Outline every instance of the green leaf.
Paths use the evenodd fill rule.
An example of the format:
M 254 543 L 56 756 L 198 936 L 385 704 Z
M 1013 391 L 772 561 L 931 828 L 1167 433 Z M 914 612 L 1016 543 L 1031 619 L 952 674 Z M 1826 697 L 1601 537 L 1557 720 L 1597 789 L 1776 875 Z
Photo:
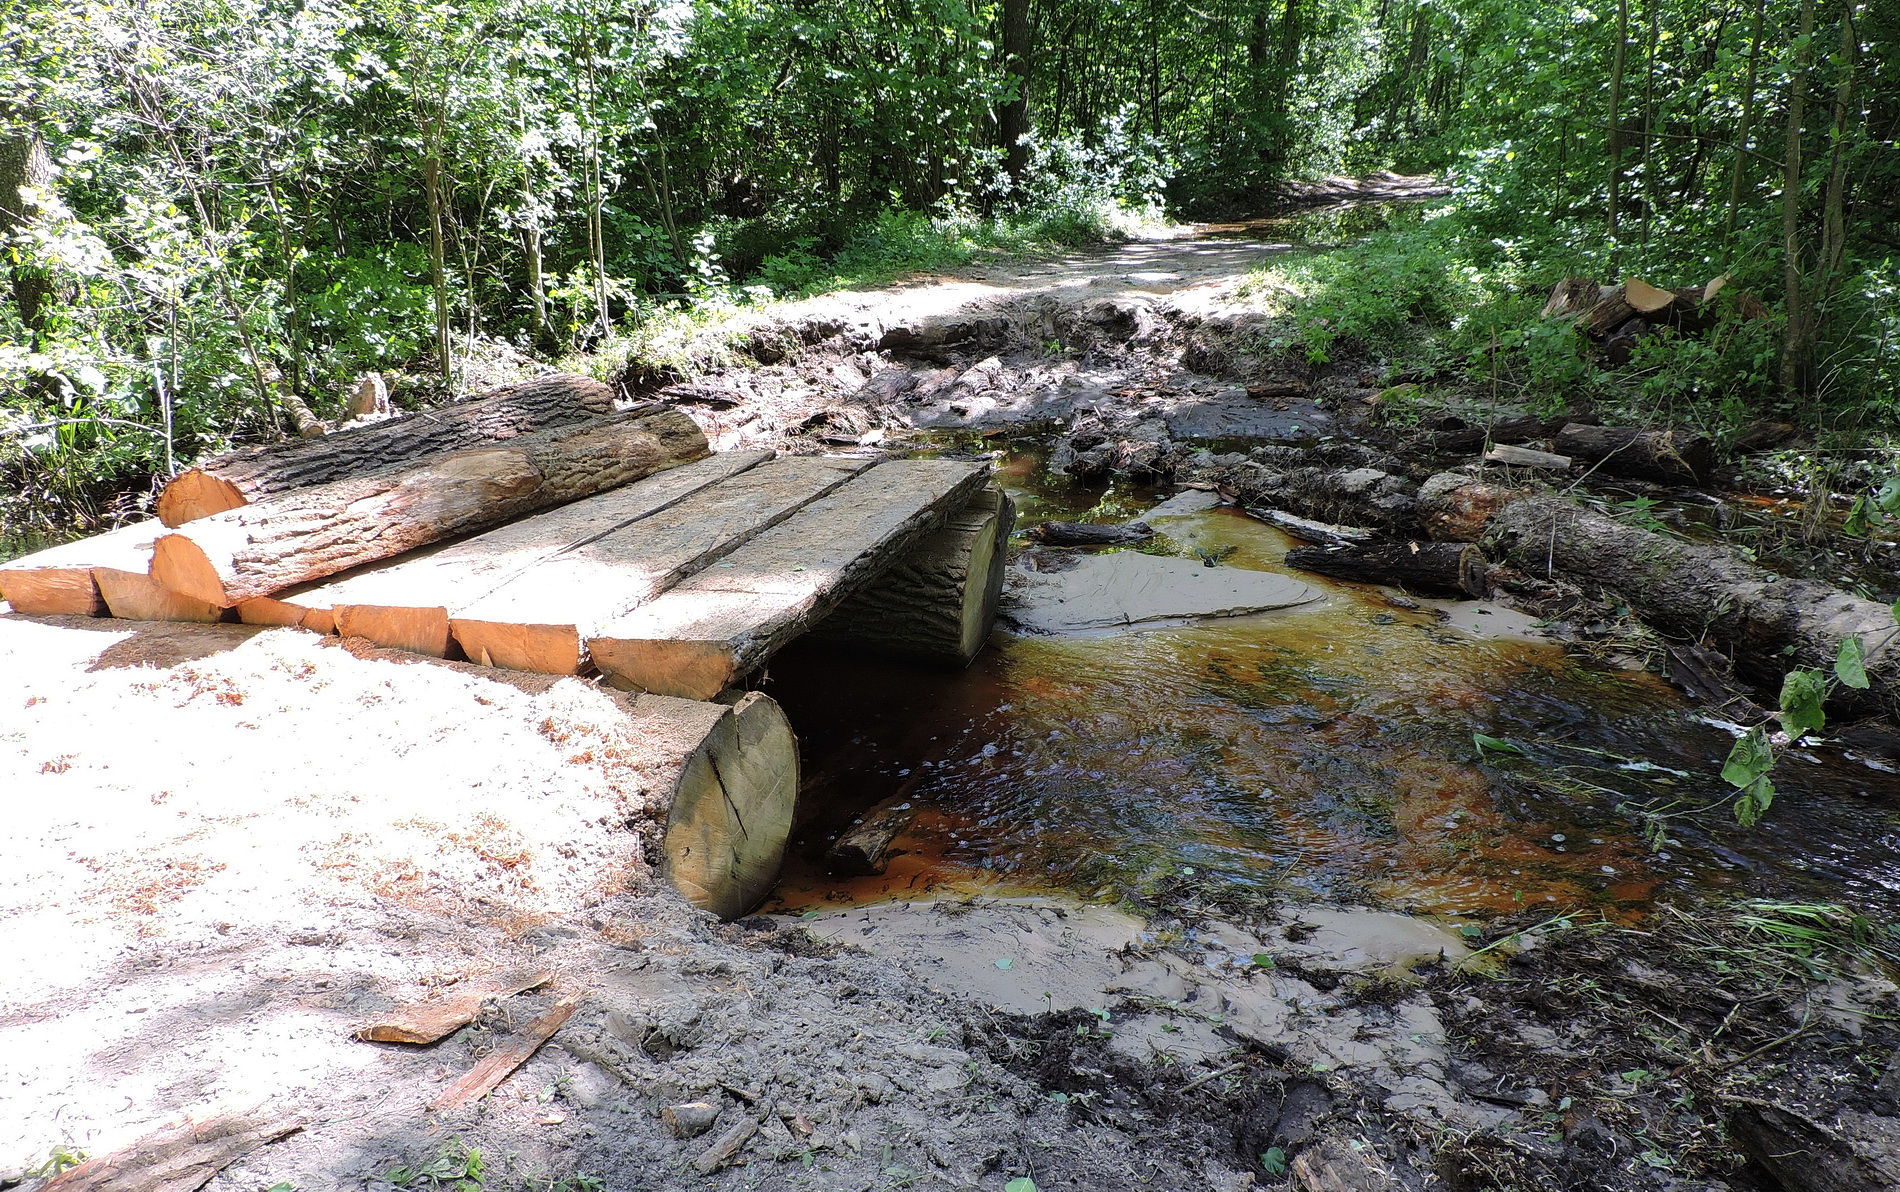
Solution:
M 1013 967 L 1013 959 L 1008 957 L 998 959 L 994 962 L 997 969 L 1007 971 Z
M 1776 790 L 1765 775 L 1758 778 L 1743 789 L 1733 811 L 1737 820 L 1743 827 L 1754 827 L 1771 807 Z
M 1730 785 L 1739 789 L 1748 787 L 1773 769 L 1776 760 L 1764 730 L 1759 725 L 1737 740 L 1723 767 L 1721 778 Z
M 1864 667 L 1864 657 L 1858 637 L 1850 637 L 1843 640 L 1834 665 L 1834 673 L 1845 686 L 1860 690 L 1869 689 L 1870 682 Z
M 1875 494 L 1874 501 L 1879 510 L 1886 515 L 1900 517 L 1900 474 L 1887 479 Z
M 1513 755 L 1523 756 L 1525 751 L 1510 741 L 1474 732 L 1473 741 L 1479 753 L 1480 760 L 1483 760 L 1487 750 Z
M 1253 965 L 1260 968 L 1266 968 L 1270 969 L 1275 967 L 1275 961 L 1272 955 L 1265 953 L 1258 953 L 1253 956 L 1252 961 Z
M 1019 1177 L 1010 1181 L 1005 1185 L 1004 1192 L 1040 1192 L 1033 1179 L 1026 1177 Z
M 1825 722 L 1823 707 L 1826 692 L 1824 679 L 1820 672 L 1802 667 L 1786 674 L 1780 696 L 1780 719 L 1784 729 L 1791 738 L 1797 738 L 1807 732 L 1819 730 Z
M 1272 1175 L 1280 1175 L 1285 1174 L 1288 1168 L 1286 1154 L 1282 1148 L 1276 1146 L 1270 1148 L 1261 1155 L 1261 1164 L 1266 1173 Z

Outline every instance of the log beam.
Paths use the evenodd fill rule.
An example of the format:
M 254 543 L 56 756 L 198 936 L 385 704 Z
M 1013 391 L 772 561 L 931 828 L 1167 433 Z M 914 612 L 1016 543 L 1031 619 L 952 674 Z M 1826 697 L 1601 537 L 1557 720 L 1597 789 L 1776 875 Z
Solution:
M 705 435 L 686 415 L 666 407 L 645 407 L 579 426 L 521 436 L 506 443 L 466 450 L 315 487 L 201 519 L 157 540 L 152 575 L 171 589 L 223 607 L 396 556 L 440 540 L 485 529 L 530 512 L 577 500 L 709 454 Z
M 524 434 L 575 424 L 614 413 L 614 393 L 609 387 L 584 376 L 554 375 L 507 386 L 473 400 L 310 439 L 242 449 L 203 462 L 178 474 L 160 494 L 155 508 L 161 522 L 174 528 L 203 517 L 299 489 L 337 481 L 374 470 L 480 444 L 505 441 Z
M 1297 547 L 1286 554 L 1288 566 L 1345 580 L 1394 586 L 1411 591 L 1432 591 L 1481 598 L 1487 594 L 1485 558 L 1476 546 L 1466 543 L 1409 540 L 1404 542 L 1347 544 L 1333 547 Z

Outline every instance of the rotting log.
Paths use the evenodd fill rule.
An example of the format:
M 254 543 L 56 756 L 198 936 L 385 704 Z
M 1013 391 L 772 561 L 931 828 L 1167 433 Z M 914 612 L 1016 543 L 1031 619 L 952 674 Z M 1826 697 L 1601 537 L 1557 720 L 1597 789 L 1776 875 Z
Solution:
M 872 466 L 873 460 L 829 457 L 788 457 L 761 464 L 659 512 L 543 561 L 477 599 L 449 607 L 449 626 L 458 645 L 471 661 L 505 668 L 555 674 L 577 674 L 586 660 L 585 640 L 609 623 L 649 601 L 681 579 L 772 528 Z
M 1714 444 L 1703 435 L 1681 430 L 1654 431 L 1635 428 L 1572 424 L 1564 426 L 1557 434 L 1553 445 L 1556 452 L 1594 462 L 1602 472 L 1670 484 L 1696 484 L 1709 473 L 1715 462 Z
M 379 566 L 239 604 L 238 611 L 245 623 L 298 625 L 319 632 L 331 632 L 438 657 L 448 656 L 452 637 L 451 615 L 543 564 L 662 513 L 772 458 L 770 451 L 721 453 L 451 544 L 428 549 Z
M 962 508 L 988 480 L 988 466 L 949 460 L 897 460 L 884 462 L 647 604 L 604 628 L 587 642 L 591 657 L 608 681 L 619 688 L 710 699 L 759 666 L 788 641 L 812 628 L 852 593 L 869 584 Z
M 1001 488 L 991 483 L 939 529 L 876 581 L 847 599 L 811 632 L 814 638 L 870 648 L 883 654 L 958 667 L 971 664 L 988 639 L 996 620 L 1006 569 L 1008 540 L 1014 525 L 1015 503 Z
M 1411 591 L 1435 591 L 1481 598 L 1487 594 L 1486 563 L 1481 550 L 1469 543 L 1412 540 L 1401 542 L 1351 544 L 1331 547 L 1300 547 L 1287 552 L 1286 564 L 1302 570 L 1356 582 L 1395 586 Z
M 1536 496 L 1508 503 L 1493 517 L 1486 539 L 1488 553 L 1530 574 L 1563 578 L 1588 590 L 1613 592 L 1646 622 L 1665 634 L 1693 642 L 1709 637 L 1734 657 L 1738 671 L 1753 681 L 1774 687 L 1790 667 L 1830 668 L 1847 638 L 1858 640 L 1871 686 L 1867 693 L 1837 686 L 1830 707 L 1848 714 L 1879 710 L 1900 721 L 1900 631 L 1891 608 L 1819 582 L 1783 577 L 1747 562 L 1725 547 L 1685 543 L 1653 533 L 1554 496 Z
M 151 573 L 169 588 L 224 607 L 401 554 L 436 541 L 485 529 L 528 513 L 587 497 L 709 454 L 705 435 L 689 417 L 668 407 L 648 406 L 587 424 L 520 436 L 505 443 L 464 450 L 290 493 L 270 500 L 199 519 L 158 539 Z
M 1475 542 L 1480 538 L 1487 523 L 1504 505 L 1527 494 L 1525 490 L 1498 486 L 1461 473 L 1447 472 L 1431 475 L 1420 487 L 1417 505 L 1418 520 L 1429 536 L 1438 541 L 1455 542 Z
M 203 462 L 178 474 L 161 493 L 155 506 L 160 520 L 170 528 L 297 489 L 329 483 L 423 457 L 604 417 L 614 411 L 614 393 L 608 386 L 581 376 L 553 375 L 507 386 L 473 400 L 310 439 L 242 449 Z
M 148 570 L 154 542 L 165 530 L 157 521 L 147 521 L 51 548 L 0 563 L 0 599 L 5 599 L 17 614 L 103 616 L 109 612 L 93 574 L 96 567 L 136 572 Z
M 1277 467 L 1249 460 L 1224 470 L 1220 494 L 1243 505 L 1276 508 L 1324 522 L 1363 527 L 1386 534 L 1401 535 L 1413 532 L 1417 486 L 1405 477 L 1374 467 L 1333 468 L 1317 466 Z

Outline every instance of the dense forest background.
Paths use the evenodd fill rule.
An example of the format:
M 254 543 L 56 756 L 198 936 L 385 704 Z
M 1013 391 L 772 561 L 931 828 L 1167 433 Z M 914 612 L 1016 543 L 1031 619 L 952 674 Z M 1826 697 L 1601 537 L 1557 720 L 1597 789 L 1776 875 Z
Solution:
M 1900 416 L 1900 6 L 1856 0 L 1619 0 L 1587 6 L 1503 0 L 734 0 L 479 0 L 461 5 L 272 0 L 9 3 L 0 58 L 0 219 L 11 300 L 0 305 L 0 549 L 122 516 L 152 481 L 201 453 L 285 433 L 299 404 L 329 416 L 364 369 L 400 374 L 399 399 L 412 404 L 456 393 L 481 355 L 500 349 L 554 359 L 637 350 L 641 330 L 662 321 L 969 259 L 976 252 L 1081 244 L 1178 219 L 1260 214 L 1288 179 L 1383 169 L 1446 172 L 1457 190 L 1446 206 L 1294 271 L 1288 345 L 1320 361 L 1348 340 L 1375 357 L 1406 349 L 1539 402 L 1591 392 L 1729 433 L 1767 416 L 1838 436 L 1887 435 Z M 1602 376 L 1572 329 L 1535 317 L 1552 284 L 1569 274 L 1698 286 L 1725 275 L 1722 324 L 1705 336 L 1648 342 L 1621 377 Z

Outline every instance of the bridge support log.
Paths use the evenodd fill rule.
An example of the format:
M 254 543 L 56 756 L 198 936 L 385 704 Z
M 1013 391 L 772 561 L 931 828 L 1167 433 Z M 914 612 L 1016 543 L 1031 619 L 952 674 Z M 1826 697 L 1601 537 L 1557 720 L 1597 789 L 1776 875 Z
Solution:
M 1015 502 L 994 483 L 872 585 L 847 599 L 813 631 L 813 638 L 840 644 L 866 647 L 890 655 L 958 667 L 968 666 L 987 641 L 996 619 L 1007 561 L 1007 542 L 1015 523 Z

